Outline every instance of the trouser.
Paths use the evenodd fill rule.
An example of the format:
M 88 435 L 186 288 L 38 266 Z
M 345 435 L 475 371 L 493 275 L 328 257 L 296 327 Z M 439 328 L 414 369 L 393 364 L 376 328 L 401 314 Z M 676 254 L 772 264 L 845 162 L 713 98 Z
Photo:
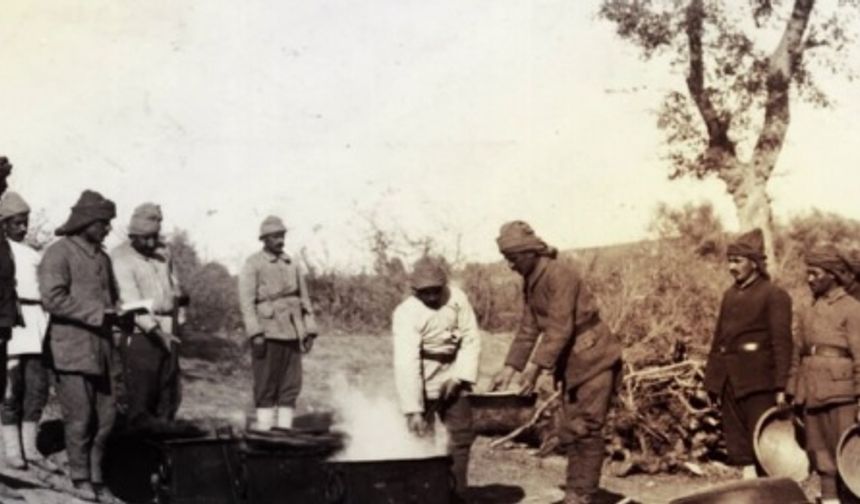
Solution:
M 123 341 L 122 352 L 128 423 L 134 427 L 144 427 L 155 420 L 170 420 L 172 397 L 176 367 L 174 360 L 177 350 L 171 353 L 167 352 L 155 338 L 141 333 L 133 333 Z
M 476 436 L 473 427 L 472 411 L 466 396 L 466 390 L 461 390 L 455 397 L 446 401 L 438 400 L 426 400 L 425 405 L 425 419 L 429 425 L 434 425 L 437 414 L 449 435 L 449 450 L 452 456 L 452 471 L 455 477 L 457 494 L 462 495 L 468 486 L 468 470 L 470 450 Z
M 767 410 L 775 405 L 775 393 L 771 391 L 757 392 L 740 398 L 736 397 L 731 385 L 727 382 L 723 389 L 721 400 L 721 412 L 729 464 L 737 466 L 753 465 L 757 463 L 753 445 L 753 437 L 756 424 L 761 417 Z
M 286 341 L 266 338 L 265 343 L 265 353 L 261 356 L 255 356 L 252 351 L 252 367 L 254 383 L 254 400 L 256 408 L 290 407 L 294 409 L 302 384 L 302 358 L 299 340 Z
M 23 422 L 39 422 L 48 398 L 49 388 L 48 373 L 41 354 L 28 354 L 8 357 L 6 367 L 6 383 L 3 402 L 0 408 L 0 421 L 4 425 L 17 425 Z
M 836 452 L 839 440 L 842 434 L 855 423 L 857 412 L 857 405 L 853 402 L 805 409 L 804 414 L 806 441 L 806 447 L 816 471 L 820 475 L 822 498 L 844 497 L 844 502 L 849 502 L 847 495 L 848 490 L 843 488 L 838 478 L 836 459 Z
M 174 351 L 170 353 L 165 368 L 163 379 L 162 393 L 160 397 L 157 409 L 157 414 L 159 418 L 163 418 L 169 420 L 175 420 L 182 400 L 182 392 L 181 373 L 178 347 L 174 347 Z
M 70 373 L 57 371 L 56 376 L 56 392 L 63 416 L 66 448 L 68 456 L 70 476 L 72 480 L 89 480 L 94 483 L 103 483 L 102 468 L 106 442 L 114 423 L 115 415 L 115 406 L 111 391 L 111 384 L 107 375 L 90 375 L 79 373 Z
M 563 394 L 562 419 L 559 437 L 568 459 L 567 467 L 565 503 L 590 503 L 598 492 L 605 452 L 605 444 L 602 432 L 605 424 L 611 398 L 615 388 L 617 369 L 609 368 Z

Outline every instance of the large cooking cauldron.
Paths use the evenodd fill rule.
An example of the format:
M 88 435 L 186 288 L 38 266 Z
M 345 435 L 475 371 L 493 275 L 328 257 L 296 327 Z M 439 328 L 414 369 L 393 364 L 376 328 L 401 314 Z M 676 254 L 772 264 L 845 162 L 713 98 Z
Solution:
M 426 458 L 387 460 L 363 460 L 330 462 L 336 479 L 342 487 L 342 497 L 339 503 L 352 504 L 448 504 L 452 501 L 453 477 L 450 470 L 451 464 L 451 456 L 437 456 Z

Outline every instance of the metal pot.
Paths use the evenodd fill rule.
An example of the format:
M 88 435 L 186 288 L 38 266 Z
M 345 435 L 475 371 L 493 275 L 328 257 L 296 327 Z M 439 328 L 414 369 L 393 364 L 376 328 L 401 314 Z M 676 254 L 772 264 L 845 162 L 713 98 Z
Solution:
M 434 457 L 413 459 L 339 461 L 330 463 L 342 489 L 342 498 L 336 502 L 343 504 L 451 504 L 454 481 L 450 468 L 452 461 L 450 456 L 438 456 Z
M 755 427 L 753 440 L 755 453 L 759 463 L 769 476 L 790 478 L 796 481 L 803 481 L 810 474 L 810 462 L 802 441 L 803 431 L 798 419 L 792 414 L 780 414 L 776 407 L 771 407 L 762 416 Z
M 735 482 L 719 486 L 671 501 L 670 504 L 809 504 L 804 493 L 797 483 L 788 478 L 759 478 L 754 480 Z
M 856 496 L 860 497 L 860 424 L 856 424 L 844 432 L 840 439 L 837 449 L 837 466 L 841 477 L 845 484 Z
M 486 393 L 470 393 L 467 397 L 472 410 L 473 426 L 476 432 L 487 435 L 507 434 L 530 420 L 535 406 L 537 396 L 534 394 L 523 396 L 507 392 L 500 393 L 494 392 Z

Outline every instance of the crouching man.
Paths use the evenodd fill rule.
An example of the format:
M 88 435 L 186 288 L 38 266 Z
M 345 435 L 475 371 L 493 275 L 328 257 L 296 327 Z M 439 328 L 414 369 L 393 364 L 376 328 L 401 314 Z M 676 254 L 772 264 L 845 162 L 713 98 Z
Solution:
M 405 413 L 409 429 L 419 435 L 432 433 L 437 415 L 448 431 L 457 493 L 462 497 L 467 487 L 467 474 L 470 449 L 475 437 L 472 425 L 472 414 L 465 395 L 477 381 L 480 340 L 475 314 L 464 292 L 449 284 L 445 270 L 438 262 L 424 257 L 415 264 L 411 278 L 412 295 L 401 303 L 394 311 L 392 323 L 395 379 L 400 408 Z
M 841 279 L 847 278 L 847 266 L 835 249 L 824 247 L 812 251 L 806 258 L 808 284 L 814 299 L 808 311 L 802 312 L 798 343 L 794 348 L 787 389 L 797 407 L 802 410 L 806 436 L 806 449 L 821 480 L 822 503 L 852 502 L 849 491 L 838 480 L 836 461 L 836 448 L 841 435 L 856 422 L 860 422 L 860 321 L 860 303 L 846 293 Z

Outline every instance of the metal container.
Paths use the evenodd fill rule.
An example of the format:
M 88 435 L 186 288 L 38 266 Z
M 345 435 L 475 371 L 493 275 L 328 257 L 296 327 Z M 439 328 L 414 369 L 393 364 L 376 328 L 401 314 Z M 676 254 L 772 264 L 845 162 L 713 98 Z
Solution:
M 486 435 L 493 435 L 506 434 L 528 422 L 533 414 L 536 401 L 536 394 L 525 396 L 507 392 L 489 392 L 487 393 L 469 393 L 467 397 L 472 410 L 473 426 L 476 432 Z
M 839 474 L 847 487 L 855 496 L 860 497 L 860 424 L 856 424 L 844 432 L 839 441 L 837 449 L 837 465 Z
M 438 456 L 430 458 L 386 460 L 346 461 L 330 462 L 335 474 L 331 489 L 333 496 L 338 491 L 343 492 L 338 504 L 451 504 L 454 482 L 451 470 L 451 456 Z M 333 485 L 342 485 L 340 490 Z
M 722 485 L 678 499 L 672 500 L 669 504 L 808 504 L 809 502 L 799 485 L 789 478 L 760 478 L 753 480 L 741 481 Z
M 780 414 L 776 407 L 771 407 L 761 416 L 754 430 L 754 448 L 757 459 L 762 467 L 769 476 L 790 478 L 796 481 L 803 481 L 810 474 L 810 462 L 802 440 L 803 430 L 797 418 L 790 414 Z
M 343 497 L 342 483 L 333 467 L 320 458 L 314 457 L 295 456 L 288 453 L 270 451 L 251 450 L 242 452 L 246 493 L 246 502 L 256 504 L 335 504 L 341 502 Z
M 160 504 L 242 504 L 244 490 L 241 460 L 239 450 L 240 441 L 231 437 L 217 437 L 185 440 L 166 441 L 159 444 L 162 462 L 153 478 L 155 501 Z

